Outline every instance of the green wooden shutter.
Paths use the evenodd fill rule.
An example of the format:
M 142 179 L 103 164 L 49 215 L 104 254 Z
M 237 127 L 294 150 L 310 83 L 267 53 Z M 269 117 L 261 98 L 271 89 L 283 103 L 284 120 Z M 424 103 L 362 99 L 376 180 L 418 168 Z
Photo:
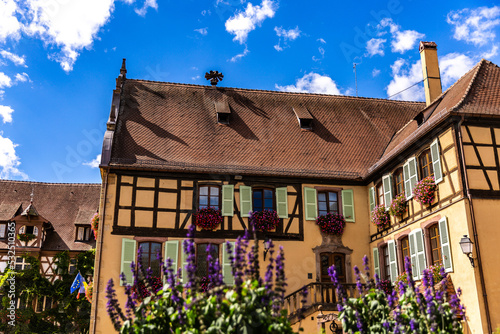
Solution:
M 374 187 L 370 187 L 369 190 L 369 197 L 370 213 L 374 210 L 375 206 L 375 189 Z
M 413 195 L 412 192 L 411 184 L 410 179 L 409 164 L 408 160 L 404 165 L 403 167 L 404 187 L 405 192 L 405 196 L 407 200 L 411 199 Z
M 451 253 L 451 249 L 448 228 L 447 219 L 448 218 L 444 217 L 438 221 L 439 230 L 441 246 L 443 261 L 443 266 L 446 272 L 453 272 L 453 267 Z
M 131 271 L 131 263 L 135 261 L 136 257 L 136 241 L 132 239 L 122 238 L 121 266 L 121 272 L 125 274 L 127 284 L 133 284 L 133 275 Z M 124 286 L 122 280 L 120 280 L 120 286 Z
M 411 231 L 409 235 L 410 256 L 411 265 L 412 271 L 412 276 L 414 280 L 419 279 L 419 270 L 417 256 L 417 252 L 415 236 L 415 231 Z
M 234 283 L 234 278 L 232 272 L 232 268 L 230 259 L 230 255 L 227 250 L 227 243 L 223 243 L 222 246 L 222 268 L 223 280 L 225 284 L 229 285 L 233 285 Z M 234 257 L 235 243 L 233 242 L 229 242 L 231 245 L 232 252 Z
M 181 245 L 182 252 L 181 253 L 182 272 L 182 283 L 187 283 L 188 279 L 187 269 L 187 260 L 188 256 L 184 251 L 184 245 Z
M 223 185 L 222 188 L 222 211 L 221 209 L 222 216 L 228 216 L 232 217 L 234 213 L 234 185 Z
M 387 244 L 388 248 L 389 256 L 389 262 L 390 270 L 391 282 L 395 282 L 397 278 L 398 274 L 397 260 L 395 243 L 393 240 L 389 240 Z
M 374 269 L 374 273 L 378 275 L 380 279 L 380 266 L 379 251 L 377 247 L 376 247 L 374 248 L 373 249 L 373 257 Z
M 437 137 L 430 146 L 430 148 L 432 163 L 434 172 L 435 182 L 436 184 L 442 181 L 443 179 L 441 164 L 440 159 L 439 143 Z
M 276 188 L 276 203 L 277 213 L 279 218 L 288 218 L 288 202 L 287 191 L 287 187 L 278 187 L 280 188 Z
M 240 187 L 239 185 L 240 206 L 240 216 L 243 217 L 250 217 L 249 213 L 252 209 L 252 188 L 249 186 L 245 186 L 241 185 Z
M 307 187 L 304 187 L 305 212 L 305 219 L 308 220 L 315 220 L 317 217 L 317 194 L 316 189 Z
M 346 190 L 342 190 L 341 194 L 343 214 L 347 222 L 354 222 L 355 220 L 354 204 L 353 197 L 353 191 L 352 189 L 348 189 Z
M 175 274 L 177 272 L 178 264 L 178 255 L 179 241 L 177 240 L 173 240 L 171 241 L 166 241 L 164 244 L 164 260 L 165 262 L 168 257 L 172 260 L 172 267 Z M 164 284 L 165 282 L 165 276 L 164 278 Z
M 393 188 L 392 175 L 388 174 L 390 175 L 387 175 L 382 178 L 384 194 L 385 204 L 386 210 L 390 207 L 393 197 Z
M 418 173 L 416 159 L 417 158 L 413 157 L 408 160 L 409 166 L 409 172 L 411 188 L 411 192 L 413 192 L 413 188 L 414 190 L 416 184 L 418 181 Z
M 418 268 L 419 268 L 418 275 L 421 279 L 423 270 L 427 267 L 426 262 L 425 248 L 424 244 L 423 233 L 422 229 L 418 228 L 420 229 L 415 230 L 415 237 L 417 254 Z

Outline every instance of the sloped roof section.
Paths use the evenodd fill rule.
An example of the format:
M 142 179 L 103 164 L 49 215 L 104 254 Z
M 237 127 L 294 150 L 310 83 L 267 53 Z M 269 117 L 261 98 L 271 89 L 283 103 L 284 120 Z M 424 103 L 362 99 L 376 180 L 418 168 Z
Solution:
M 496 65 L 489 61 L 482 59 L 479 63 L 474 66 L 470 71 L 465 74 L 454 84 L 444 92 L 430 105 L 422 111 L 425 121 L 419 126 L 416 120 L 409 122 L 401 129 L 396 134 L 387 146 L 384 153 L 379 161 L 369 168 L 368 173 L 363 177 L 366 177 L 380 168 L 410 145 L 423 136 L 432 129 L 439 123 L 451 115 L 457 115 L 483 117 L 496 117 L 500 116 L 500 68 Z
M 95 242 L 75 242 L 76 231 L 74 223 L 89 223 L 92 217 L 99 207 L 100 189 L 101 184 L 63 184 L 0 180 L 0 206 L 3 220 L 9 220 L 18 212 L 20 206 L 23 211 L 30 207 L 30 193 L 34 193 L 33 203 L 36 207 L 36 211 L 51 223 L 53 230 L 48 231 L 47 237 L 41 250 L 54 250 L 58 251 L 69 250 L 89 250 L 95 246 Z M 0 249 L 8 247 L 5 243 L 0 240 Z
M 121 104 L 114 137 L 110 165 L 137 168 L 152 168 L 162 170 L 232 174 L 330 178 L 355 180 L 360 179 L 367 169 L 379 159 L 394 133 L 414 117 L 426 105 L 419 102 L 408 102 L 340 96 L 263 91 L 154 82 L 127 79 L 123 87 Z M 214 101 L 220 100 L 221 94 L 228 103 L 231 110 L 229 125 L 217 125 Z M 300 129 L 293 107 L 300 105 L 306 108 L 313 118 L 312 131 L 304 131 Z

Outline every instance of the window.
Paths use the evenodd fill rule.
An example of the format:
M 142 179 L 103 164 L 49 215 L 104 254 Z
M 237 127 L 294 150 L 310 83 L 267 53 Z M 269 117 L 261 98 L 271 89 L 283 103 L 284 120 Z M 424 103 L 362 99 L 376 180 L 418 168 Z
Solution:
M 0 239 L 6 238 L 6 231 L 7 225 L 8 224 L 2 223 L 0 225 Z
M 160 266 L 160 262 L 158 256 L 162 250 L 162 246 L 160 243 L 152 242 L 143 242 L 138 244 L 142 252 L 141 257 L 139 260 L 144 269 L 151 268 L 154 277 L 161 277 Z
M 37 236 L 38 234 L 38 227 L 34 226 L 29 226 L 23 225 L 19 230 L 19 234 L 33 234 Z
M 384 192 L 383 187 L 381 182 L 380 184 L 378 184 L 376 188 L 377 194 L 377 205 L 384 205 Z
M 199 191 L 199 201 L 198 206 L 201 210 L 203 208 L 212 207 L 218 209 L 220 209 L 220 200 L 219 202 L 220 194 L 220 187 L 218 186 L 200 186 Z
M 36 312 L 40 312 L 45 311 L 52 308 L 52 298 L 47 296 L 40 296 L 36 301 L 36 305 L 35 310 Z
M 202 243 L 204 244 L 196 244 L 196 261 L 197 265 L 196 272 L 196 276 L 200 278 L 208 277 L 208 266 L 207 255 L 210 254 L 214 260 L 219 258 L 219 246 L 217 245 Z
M 69 270 L 69 274 L 71 274 L 71 275 L 75 273 L 77 268 L 76 265 L 76 259 L 72 258 L 74 259 L 70 259 Z
M 16 297 L 16 301 L 17 309 L 23 310 L 26 309 L 27 305 L 27 297 L 24 295 Z
M 274 204 L 275 198 L 274 193 L 274 189 L 264 188 L 252 189 L 253 211 L 274 210 L 275 205 Z
M 431 150 L 427 149 L 419 156 L 419 163 L 421 179 L 426 178 L 424 177 L 432 176 L 434 175 L 433 170 L 433 166 L 430 151 Z
M 388 280 L 392 279 L 391 278 L 390 273 L 390 267 L 389 250 L 387 245 L 385 245 L 381 247 L 381 250 L 383 259 L 382 275 L 381 279 Z
M 93 234 L 90 226 L 77 226 L 77 232 L 76 241 L 90 241 L 92 237 Z
M 28 263 L 26 259 L 27 258 L 21 257 L 17 257 L 15 267 L 16 271 L 27 269 L 31 268 L 30 267 L 29 261 Z
M 442 262 L 441 244 L 440 239 L 439 228 L 438 224 L 437 224 L 430 226 L 429 231 L 430 244 L 431 252 L 431 259 L 432 265 L 441 264 Z
M 402 272 L 403 271 L 404 271 L 405 258 L 407 257 L 410 258 L 409 237 L 407 236 L 400 240 L 401 250 L 401 252 L 403 264 L 401 268 L 403 268 Z
M 331 191 L 319 191 L 318 194 L 318 209 L 319 215 L 325 215 L 328 213 L 339 213 L 339 197 L 337 192 Z
M 404 183 L 403 170 L 404 169 L 400 168 L 393 173 L 396 195 L 396 197 L 402 194 L 404 194 Z

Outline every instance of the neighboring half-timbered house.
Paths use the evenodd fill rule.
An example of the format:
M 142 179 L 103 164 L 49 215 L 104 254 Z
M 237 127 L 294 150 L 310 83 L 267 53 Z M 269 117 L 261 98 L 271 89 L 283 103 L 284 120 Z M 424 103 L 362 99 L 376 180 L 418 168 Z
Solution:
M 443 263 L 455 285 L 474 290 L 464 294 L 464 301 L 475 320 L 466 319 L 469 328 L 478 333 L 488 328 L 483 303 L 484 291 L 500 295 L 488 280 L 485 265 L 470 268 L 469 260 L 459 252 L 460 237 L 466 233 L 477 244 L 479 239 L 472 226 L 484 225 L 481 247 L 498 247 L 488 239 L 487 231 L 496 229 L 477 211 L 477 207 L 496 203 L 499 175 L 496 129 L 488 128 L 486 137 L 480 126 L 495 127 L 499 111 L 498 66 L 484 60 L 443 94 L 441 88 L 435 43 L 425 43 L 421 44 L 427 103 L 313 94 L 290 93 L 180 84 L 128 79 L 124 61 L 113 93 L 111 110 L 104 139 L 101 164 L 102 188 L 100 211 L 102 222 L 97 242 L 91 333 L 106 333 L 112 330 L 102 293 L 109 278 L 118 279 L 120 272 L 129 273 L 139 247 L 148 253 L 139 260 L 153 269 L 157 267 L 156 252 L 172 258 L 175 267 L 181 268 L 184 263 L 182 241 L 198 209 L 210 206 L 221 210 L 223 221 L 215 231 L 198 230 L 195 236 L 197 259 L 203 264 L 207 244 L 211 243 L 223 266 L 228 265 L 224 247 L 226 241 L 232 242 L 248 228 L 249 211 L 276 210 L 280 222 L 274 231 L 259 234 L 260 239 L 270 238 L 285 248 L 289 298 L 285 301 L 292 320 L 300 299 L 296 292 L 306 284 L 310 291 L 307 321 L 301 322 L 308 334 L 318 330 L 317 308 L 321 303 L 324 312 L 336 310 L 327 268 L 335 264 L 343 284 L 353 284 L 352 267 L 362 265 L 362 256 L 369 253 L 376 273 L 394 281 L 401 270 L 403 254 L 410 255 L 417 279 L 424 268 L 433 263 Z M 408 212 L 383 229 L 370 225 L 370 211 L 376 205 L 388 205 L 399 193 L 408 198 Z M 433 175 L 438 183 L 437 198 L 427 207 L 412 200 L 412 187 L 426 175 Z M 330 212 L 342 213 L 347 219 L 343 236 L 323 235 L 315 222 L 317 216 Z M 422 256 L 424 244 L 436 259 Z M 487 253 L 482 260 L 492 261 L 493 253 Z M 489 299 L 491 315 L 496 302 Z M 486 121 L 481 118 L 485 113 L 492 117 Z M 439 238 L 440 254 L 435 246 Z M 198 275 L 204 275 L 201 264 Z
M 65 251 L 69 251 L 70 257 L 74 259 L 79 252 L 90 250 L 95 247 L 95 241 L 90 226 L 90 220 L 98 209 L 100 189 L 100 184 L 62 184 L 0 180 L 0 272 L 4 272 L 8 266 L 11 266 L 10 260 L 15 257 L 15 270 L 25 269 L 29 265 L 22 256 L 26 254 L 37 258 L 41 264 L 40 272 L 52 282 L 57 278 L 57 274 L 54 262 L 56 254 Z M 23 241 L 17 238 L 18 235 L 29 236 Z M 70 270 L 77 268 L 74 264 L 76 260 L 71 261 Z M 15 235 L 8 235 L 13 226 L 15 230 Z M 23 304 L 22 297 L 18 302 L 18 308 Z

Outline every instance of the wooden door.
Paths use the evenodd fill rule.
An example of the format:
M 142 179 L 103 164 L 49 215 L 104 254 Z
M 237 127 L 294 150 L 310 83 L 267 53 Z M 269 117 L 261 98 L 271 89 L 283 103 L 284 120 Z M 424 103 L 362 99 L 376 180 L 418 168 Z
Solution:
M 328 269 L 333 265 L 335 266 L 338 278 L 339 283 L 346 283 L 345 255 L 341 253 L 320 253 L 321 277 L 321 283 L 332 283 L 330 276 L 328 274 Z

